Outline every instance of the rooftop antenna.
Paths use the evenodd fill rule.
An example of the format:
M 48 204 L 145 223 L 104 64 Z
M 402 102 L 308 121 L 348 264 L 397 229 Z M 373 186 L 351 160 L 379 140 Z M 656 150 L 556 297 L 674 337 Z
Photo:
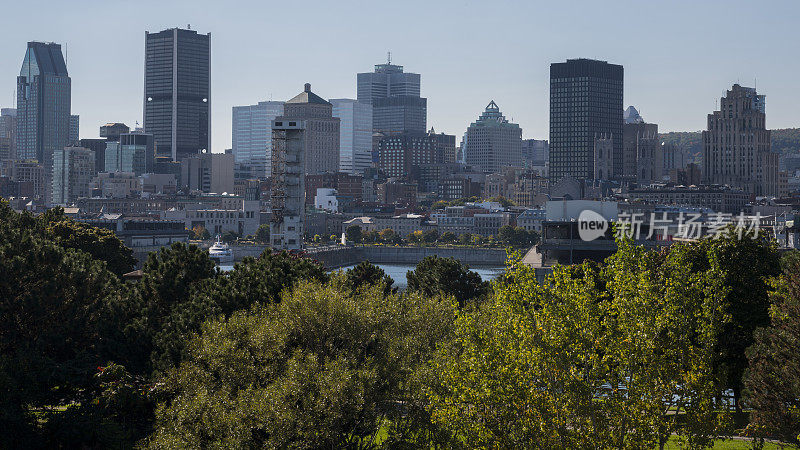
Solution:
M 390 65 L 391 65 L 391 51 L 388 51 L 387 54 L 387 62 L 388 60 L 387 64 Z

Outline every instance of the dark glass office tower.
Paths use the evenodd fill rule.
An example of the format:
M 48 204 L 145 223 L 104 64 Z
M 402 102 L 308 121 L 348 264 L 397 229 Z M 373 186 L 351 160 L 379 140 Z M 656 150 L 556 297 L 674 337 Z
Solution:
M 388 135 L 406 133 L 423 133 L 426 128 L 427 99 L 418 97 L 403 95 L 376 99 L 373 103 L 373 130 Z
M 159 156 L 168 156 L 177 161 L 188 155 L 196 154 L 200 150 L 210 150 L 211 129 L 210 120 L 210 50 L 211 34 L 199 34 L 195 31 L 175 28 L 155 33 L 146 32 L 144 91 L 144 130 L 154 135 Z
M 552 63 L 550 70 L 550 132 L 549 177 L 555 182 L 568 175 L 580 180 L 592 179 L 594 171 L 594 141 L 596 136 L 610 136 L 613 140 L 613 174 L 622 174 L 623 164 L 623 129 L 623 67 L 603 61 L 584 59 L 574 59 L 561 63 Z
M 359 102 L 371 104 L 373 108 L 373 130 L 387 135 L 409 132 L 416 133 L 426 133 L 427 99 L 420 97 L 420 74 L 403 72 L 403 66 L 393 65 L 390 61 L 385 64 L 375 65 L 374 73 L 357 73 L 357 98 Z
M 17 158 L 24 160 L 36 160 L 44 166 L 46 178 L 51 175 L 54 151 L 61 149 L 70 144 L 71 81 L 67 71 L 60 45 L 54 43 L 28 42 L 27 50 L 17 82 Z

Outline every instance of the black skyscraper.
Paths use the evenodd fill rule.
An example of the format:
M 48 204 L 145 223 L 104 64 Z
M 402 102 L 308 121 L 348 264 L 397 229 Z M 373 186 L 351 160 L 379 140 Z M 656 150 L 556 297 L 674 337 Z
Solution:
M 194 154 L 203 149 L 210 151 L 210 34 L 199 34 L 195 31 L 175 28 L 155 33 L 146 32 L 144 96 L 144 131 L 154 134 L 159 155 L 168 156 L 177 161 L 187 155 Z
M 550 162 L 549 173 L 552 181 L 557 181 L 566 176 L 571 176 L 580 180 L 592 179 L 594 175 L 594 141 L 596 137 L 611 137 L 613 141 L 613 174 L 622 174 L 623 162 L 622 154 L 623 122 L 623 67 L 603 61 L 584 59 L 573 59 L 563 63 L 552 63 L 550 70 Z

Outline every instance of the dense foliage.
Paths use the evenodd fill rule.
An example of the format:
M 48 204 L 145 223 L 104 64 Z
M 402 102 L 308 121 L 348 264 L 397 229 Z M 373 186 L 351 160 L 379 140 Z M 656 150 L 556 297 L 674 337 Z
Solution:
M 417 296 L 386 295 L 381 285 L 355 292 L 341 286 L 344 280 L 336 278 L 328 285 L 304 281 L 278 303 L 236 313 L 228 320 L 207 322 L 199 338 L 192 343 L 190 353 L 184 363 L 168 377 L 174 398 L 158 409 L 156 430 L 149 442 L 151 448 L 375 448 L 377 435 L 385 422 L 414 424 L 404 421 L 414 404 L 406 376 L 427 359 L 437 342 L 447 333 L 455 313 L 454 306 L 445 301 Z M 405 439 L 414 434 L 404 428 L 392 429 L 390 439 Z
M 743 388 L 742 381 L 747 364 L 746 349 L 753 344 L 755 329 L 769 325 L 769 310 L 770 304 L 768 278 L 780 274 L 780 258 L 775 244 L 764 240 L 755 238 L 752 234 L 744 235 L 742 240 L 734 230 L 730 230 L 718 239 L 709 239 L 698 242 L 686 250 L 690 255 L 687 261 L 692 271 L 704 271 L 717 264 L 724 269 L 720 274 L 726 293 L 724 301 L 724 312 L 732 317 L 723 327 L 715 349 L 714 367 L 723 386 L 732 391 L 737 410 L 741 410 L 739 402 Z
M 748 350 L 749 366 L 746 382 L 746 398 L 749 406 L 753 408 L 748 432 L 752 435 L 762 437 L 776 437 L 785 442 L 800 446 L 800 257 L 796 254 L 786 259 L 782 275 L 772 280 L 774 302 L 770 310 L 771 322 L 769 326 L 758 330 L 755 335 L 755 344 Z
M 478 301 L 485 298 L 491 291 L 490 283 L 482 280 L 477 273 L 471 271 L 459 261 L 453 258 L 441 258 L 437 256 L 428 256 L 418 263 L 415 270 L 407 272 L 408 290 L 419 292 L 426 296 L 433 296 L 441 294 L 453 296 L 461 308 L 469 303 Z
M 428 257 L 408 274 L 408 289 L 399 292 L 382 269 L 365 262 L 343 273 L 328 274 L 317 262 L 290 254 L 265 252 L 258 258 L 246 258 L 229 272 L 218 271 L 204 250 L 178 243 L 150 255 L 137 282 L 123 282 L 118 275 L 132 267 L 131 252 L 111 233 L 74 222 L 57 210 L 35 217 L 0 204 L 0 448 L 208 448 L 656 448 L 675 438 L 692 448 L 701 448 L 732 432 L 732 409 L 720 399 L 731 389 L 737 398 L 744 382 L 743 404 L 752 418 L 748 434 L 798 445 L 800 382 L 800 263 L 795 254 L 780 261 L 773 243 L 748 236 L 677 244 L 661 251 L 647 251 L 620 240 L 618 252 L 604 262 L 557 267 L 542 285 L 535 272 L 513 258 L 504 277 L 490 284 L 456 260 Z M 509 228 L 502 234 L 512 240 L 518 230 Z M 463 239 L 442 235 L 435 239 Z
M 722 431 L 722 423 L 712 409 L 716 393 L 712 368 L 714 343 L 726 318 L 721 309 L 725 291 L 720 282 L 718 266 L 697 274 L 690 270 L 686 261 L 689 256 L 681 247 L 666 253 L 647 252 L 626 244 L 604 266 L 588 263 L 578 266 L 557 268 L 545 287 L 537 283 L 533 270 L 521 265 L 511 266 L 509 280 L 495 287 L 496 295 L 475 313 L 458 317 L 454 339 L 440 347 L 440 354 L 433 361 L 427 393 L 431 401 L 434 421 L 452 433 L 463 447 L 508 448 L 652 448 L 667 441 L 672 433 L 680 433 L 692 446 L 704 445 Z
M 379 286 L 383 288 L 385 295 L 393 291 L 392 287 L 394 280 L 381 268 L 366 261 L 363 261 L 352 268 L 347 270 L 345 275 L 345 284 L 350 290 L 354 292 L 364 288 L 368 288 L 372 286 Z
M 102 344 L 100 333 L 103 305 L 117 293 L 119 281 L 103 261 L 93 260 L 89 253 L 59 245 L 47 229 L 47 221 L 27 214 L 17 214 L 0 200 L 0 322 L 0 430 L 4 430 L 2 442 L 11 447 L 35 446 L 43 441 L 36 431 L 37 419 L 49 415 L 49 406 L 59 404 L 65 399 L 81 400 L 83 391 L 89 385 L 94 369 L 101 361 L 100 348 Z M 98 238 L 102 239 L 102 233 L 97 233 Z

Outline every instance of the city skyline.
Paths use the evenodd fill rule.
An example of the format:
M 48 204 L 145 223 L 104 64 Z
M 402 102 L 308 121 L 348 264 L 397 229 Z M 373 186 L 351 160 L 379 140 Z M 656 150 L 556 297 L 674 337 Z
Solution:
M 392 62 L 422 76 L 422 96 L 428 98 L 428 126 L 460 137 L 474 118 L 474 112 L 491 100 L 503 105 L 504 114 L 523 128 L 525 138 L 548 139 L 548 72 L 550 63 L 576 58 L 594 58 L 626 67 L 624 106 L 633 105 L 664 131 L 702 131 L 708 111 L 713 111 L 725 88 L 735 83 L 755 87 L 769 97 L 767 128 L 798 127 L 800 114 L 795 106 L 800 100 L 793 74 L 800 70 L 799 61 L 778 56 L 791 54 L 800 32 L 789 24 L 800 8 L 795 2 L 774 2 L 768 5 L 710 2 L 706 4 L 677 3 L 668 10 L 654 5 L 583 5 L 581 17 L 571 15 L 567 7 L 509 2 L 496 5 L 447 2 L 434 5 L 411 2 L 407 11 L 391 11 L 392 21 L 416 20 L 418 32 L 412 36 L 363 19 L 370 15 L 390 18 L 388 7 L 310 3 L 305 9 L 310 23 L 324 30 L 297 37 L 296 46 L 272 46 L 270 36 L 288 29 L 294 9 L 286 5 L 242 4 L 232 10 L 221 5 L 178 2 L 163 4 L 146 1 L 134 5 L 120 4 L 96 8 L 74 8 L 59 4 L 48 7 L 35 24 L 12 20 L 19 5 L 9 5 L 0 25 L 12 39 L 5 39 L 0 51 L 0 107 L 12 107 L 14 83 L 27 40 L 62 43 L 73 84 L 72 113 L 81 116 L 81 138 L 96 137 L 99 126 L 107 122 L 142 123 L 141 104 L 144 57 L 143 32 L 190 25 L 195 31 L 214 34 L 212 46 L 212 150 L 217 153 L 231 147 L 231 111 L 233 106 L 288 100 L 296 93 L 298 83 L 311 82 L 328 98 L 356 98 L 356 75 L 386 61 L 386 51 L 392 51 Z M 331 23 L 348 20 L 359 23 L 359 27 L 346 27 L 330 35 Z M 497 28 L 498 40 L 487 40 L 475 29 Z M 736 48 L 735 52 L 697 52 L 698 45 L 714 48 Z M 89 25 L 85 34 L 76 31 L 81 23 Z M 291 48 L 304 48 L 303 58 Z M 109 13 L 124 20 L 108 21 Z M 648 22 L 637 17 L 657 17 Z M 267 25 L 271 33 L 260 32 Z

